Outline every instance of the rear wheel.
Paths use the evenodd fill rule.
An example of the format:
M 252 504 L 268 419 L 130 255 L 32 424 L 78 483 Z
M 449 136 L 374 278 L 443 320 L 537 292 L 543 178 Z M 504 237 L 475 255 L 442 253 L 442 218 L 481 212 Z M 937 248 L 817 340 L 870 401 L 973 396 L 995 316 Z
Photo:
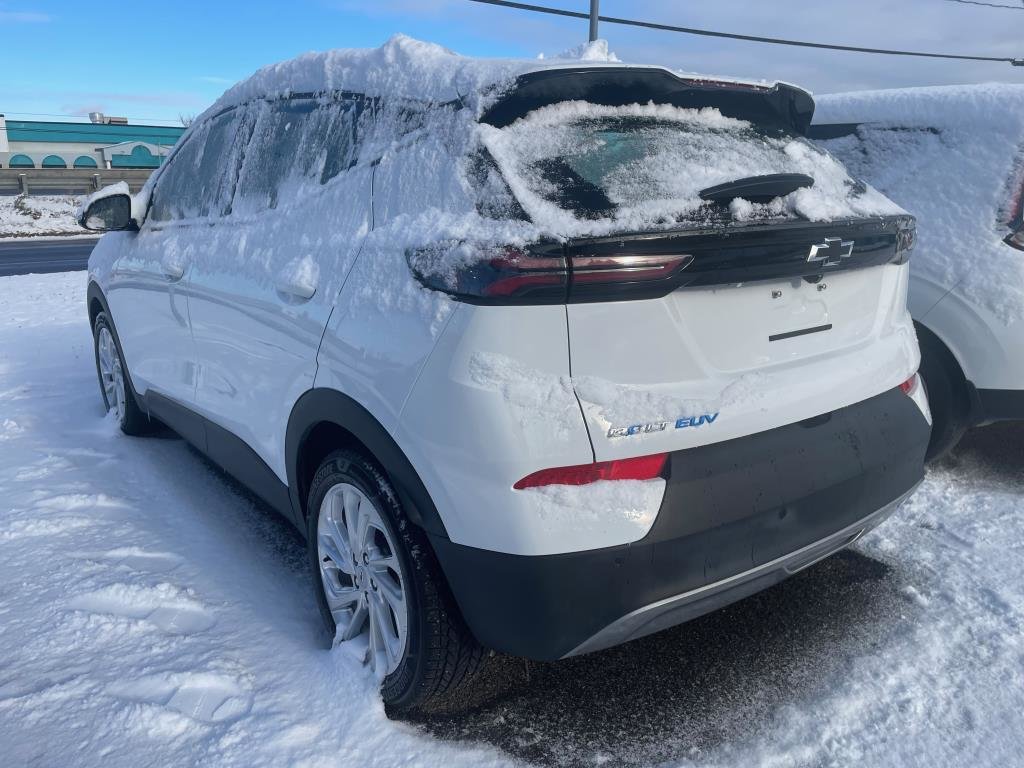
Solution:
M 122 431 L 130 435 L 142 435 L 150 431 L 151 426 L 147 415 L 138 405 L 126 371 L 126 367 L 109 319 L 105 312 L 100 312 L 95 319 L 93 329 L 95 358 L 102 396 L 107 412 L 113 412 Z
M 308 548 L 318 604 L 326 624 L 336 644 L 345 644 L 376 676 L 384 702 L 393 711 L 419 710 L 441 702 L 476 672 L 484 653 L 464 625 L 424 533 L 409 521 L 387 477 L 368 459 L 356 451 L 342 450 L 331 454 L 321 465 L 311 485 L 308 508 Z
M 956 445 L 970 425 L 969 415 L 970 407 L 967 384 L 958 363 L 942 342 L 929 330 L 918 324 L 916 327 L 922 356 L 920 370 L 928 398 L 933 421 L 931 437 L 926 454 L 926 461 L 934 461 L 942 458 Z

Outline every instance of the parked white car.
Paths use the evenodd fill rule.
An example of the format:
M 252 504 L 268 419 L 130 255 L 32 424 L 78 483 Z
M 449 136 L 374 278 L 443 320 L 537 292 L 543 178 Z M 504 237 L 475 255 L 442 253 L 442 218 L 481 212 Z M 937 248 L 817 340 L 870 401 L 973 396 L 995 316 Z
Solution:
M 921 479 L 930 415 L 916 374 L 920 356 L 905 301 L 913 218 L 804 139 L 814 102 L 799 88 L 679 76 L 666 69 L 601 61 L 478 61 L 399 36 L 377 50 L 309 55 L 262 70 L 229 91 L 191 126 L 166 163 L 135 200 L 119 189 L 97 194 L 81 214 L 86 227 L 107 230 L 89 261 L 89 307 L 104 398 L 128 434 L 145 432 L 153 419 L 169 425 L 287 517 L 307 536 L 317 598 L 332 636 L 363 653 L 393 710 L 427 706 L 470 676 L 486 648 L 548 661 L 600 649 L 673 625 L 758 591 L 848 545 L 898 507 Z
M 811 135 L 859 175 L 917 216 L 919 243 L 912 260 L 909 305 L 917 326 L 922 353 L 921 369 L 935 422 L 928 457 L 937 458 L 953 447 L 968 427 L 1001 420 L 1024 419 L 1024 252 L 1024 218 L 1024 85 L 987 85 L 908 89 L 821 96 Z

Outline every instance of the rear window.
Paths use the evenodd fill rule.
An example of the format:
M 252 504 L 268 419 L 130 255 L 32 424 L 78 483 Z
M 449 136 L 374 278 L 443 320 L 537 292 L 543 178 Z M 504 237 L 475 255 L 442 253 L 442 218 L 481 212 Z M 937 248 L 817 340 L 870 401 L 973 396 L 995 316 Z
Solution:
M 581 102 L 568 102 L 540 109 L 502 129 L 482 125 L 483 142 L 498 163 L 514 193 L 535 222 L 569 234 L 674 227 L 699 227 L 736 222 L 796 218 L 818 221 L 836 218 L 897 213 L 901 210 L 878 193 L 855 181 L 835 159 L 798 136 L 722 115 L 717 109 L 687 109 L 658 105 L 603 107 Z M 699 197 L 702 190 L 741 178 L 784 173 L 798 173 L 813 176 L 815 185 L 763 204 L 736 199 L 728 204 L 705 202 Z

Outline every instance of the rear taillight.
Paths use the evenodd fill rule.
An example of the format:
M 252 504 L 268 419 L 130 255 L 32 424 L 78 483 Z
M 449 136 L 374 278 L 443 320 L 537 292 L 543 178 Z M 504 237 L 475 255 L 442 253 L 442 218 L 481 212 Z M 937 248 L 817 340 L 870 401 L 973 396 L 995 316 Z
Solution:
M 900 388 L 903 393 L 909 396 L 913 395 L 919 385 L 919 375 L 916 373 L 904 382 L 900 384 Z
M 1005 243 L 1016 249 L 1024 251 L 1024 224 L 1022 224 L 1013 232 L 1004 239 Z
M 693 256 L 684 254 L 660 255 L 639 255 L 565 256 L 561 244 L 541 244 L 529 247 L 495 246 L 476 246 L 465 242 L 408 251 L 407 258 L 414 275 L 425 286 L 471 303 L 502 304 L 541 304 L 652 298 L 666 295 L 678 285 L 678 276 L 693 260 Z
M 550 485 L 583 485 L 602 480 L 649 480 L 663 476 L 669 454 L 664 453 L 639 457 L 540 470 L 525 477 L 514 484 L 513 488 L 519 490 Z
M 606 301 L 640 298 L 656 298 L 671 292 L 678 284 L 677 275 L 693 262 L 694 256 L 687 254 L 669 254 L 665 255 L 633 255 L 569 256 L 570 271 L 569 302 Z

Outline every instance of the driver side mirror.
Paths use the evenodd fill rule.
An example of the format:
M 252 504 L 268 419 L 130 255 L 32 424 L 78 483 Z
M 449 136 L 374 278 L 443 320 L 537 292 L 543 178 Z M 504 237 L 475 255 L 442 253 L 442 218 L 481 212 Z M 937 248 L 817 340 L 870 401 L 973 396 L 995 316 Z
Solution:
M 93 200 L 81 215 L 78 223 L 85 229 L 98 232 L 128 230 L 134 230 L 138 228 L 131 214 L 131 195 L 123 193 L 116 193 Z

